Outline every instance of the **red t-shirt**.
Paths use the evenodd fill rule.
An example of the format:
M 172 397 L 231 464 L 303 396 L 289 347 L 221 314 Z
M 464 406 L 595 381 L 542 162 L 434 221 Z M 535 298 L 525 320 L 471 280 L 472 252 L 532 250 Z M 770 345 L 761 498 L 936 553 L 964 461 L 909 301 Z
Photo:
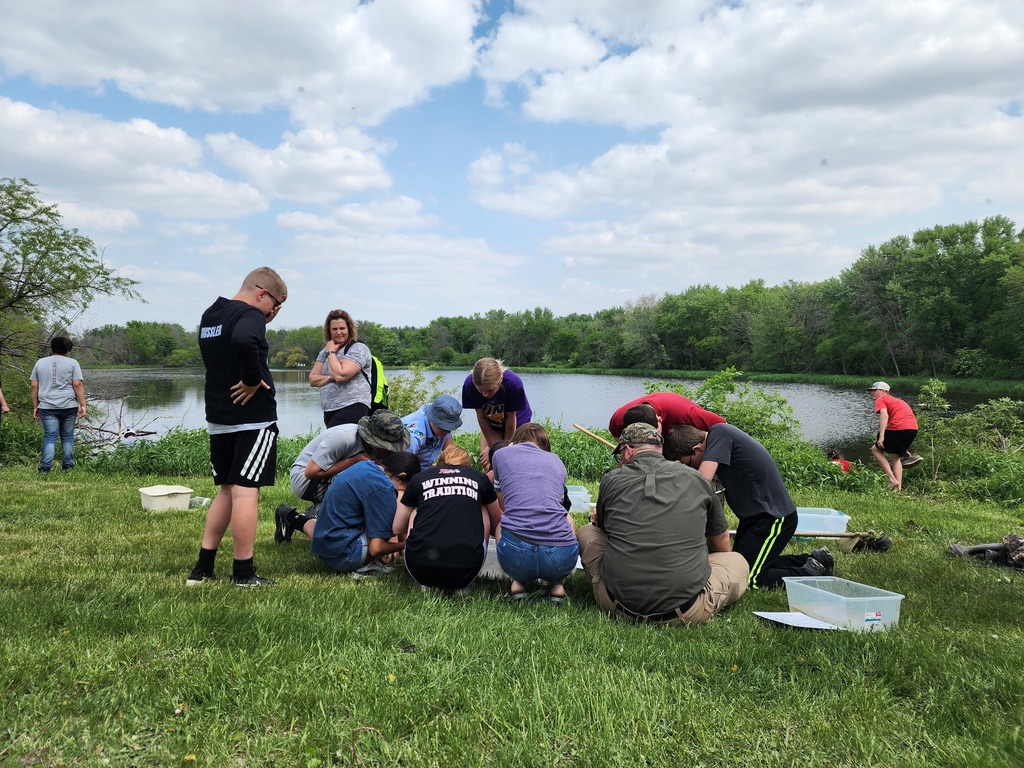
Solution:
M 887 411 L 888 417 L 887 430 L 901 430 L 918 429 L 916 418 L 909 405 L 904 401 L 888 394 L 884 394 L 875 400 L 874 413 L 879 413 L 884 407 Z
M 687 424 L 706 431 L 713 425 L 727 422 L 724 418 L 701 407 L 692 401 L 676 393 L 663 391 L 643 396 L 627 403 L 615 411 L 610 420 L 608 429 L 614 437 L 619 438 L 624 427 L 623 420 L 625 412 L 631 407 L 645 403 L 651 405 L 662 420 L 662 431 L 665 435 L 672 427 L 682 424 Z

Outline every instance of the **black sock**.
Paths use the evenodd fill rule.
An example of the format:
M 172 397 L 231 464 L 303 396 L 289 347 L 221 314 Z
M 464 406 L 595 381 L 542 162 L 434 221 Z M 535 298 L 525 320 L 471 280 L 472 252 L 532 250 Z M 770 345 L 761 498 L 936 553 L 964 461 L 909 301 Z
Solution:
M 233 578 L 237 580 L 246 580 L 255 576 L 254 561 L 252 557 L 244 560 L 234 559 L 233 564 Z
M 217 549 L 209 549 L 201 548 L 197 562 L 195 566 L 208 575 L 213 575 L 214 571 L 215 558 L 217 553 Z
M 308 516 L 301 514 L 294 510 L 293 510 L 287 514 L 287 523 L 292 530 L 301 532 L 305 523 L 309 520 L 314 519 Z

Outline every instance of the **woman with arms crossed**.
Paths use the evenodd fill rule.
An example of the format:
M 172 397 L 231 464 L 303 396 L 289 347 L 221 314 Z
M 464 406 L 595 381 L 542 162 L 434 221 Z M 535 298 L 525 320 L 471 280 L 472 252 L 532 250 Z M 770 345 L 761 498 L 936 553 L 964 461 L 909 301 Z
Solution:
M 343 310 L 335 309 L 328 314 L 323 327 L 325 346 L 318 356 L 309 375 L 310 387 L 318 388 L 326 428 L 348 423 L 356 423 L 370 412 L 371 394 L 369 381 L 372 357 L 369 348 L 363 343 L 358 341 L 358 333 L 351 315 Z

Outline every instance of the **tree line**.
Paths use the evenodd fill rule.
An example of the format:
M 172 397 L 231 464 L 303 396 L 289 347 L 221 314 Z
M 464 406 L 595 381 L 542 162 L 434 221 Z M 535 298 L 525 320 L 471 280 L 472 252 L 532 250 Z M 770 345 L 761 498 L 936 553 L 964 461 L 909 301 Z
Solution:
M 953 376 L 1014 379 L 1024 372 L 1024 231 L 1003 215 L 977 221 L 938 226 L 865 248 L 858 260 L 837 277 L 820 282 L 791 282 L 772 287 L 757 279 L 739 287 L 693 286 L 680 293 L 644 296 L 617 308 L 558 316 L 549 307 L 510 313 L 500 309 L 470 316 L 438 317 L 424 327 L 392 327 L 370 319 L 357 320 L 360 337 L 389 368 L 419 365 L 466 368 L 482 356 L 499 357 L 511 366 L 589 369 L 716 371 L 732 366 L 746 371 L 884 376 Z M 40 204 L 29 181 L 0 180 L 0 240 L 4 269 L 0 295 L 0 366 L 45 352 L 45 338 L 69 327 L 68 305 L 80 310 L 98 296 L 134 296 L 134 282 L 113 276 L 87 238 L 62 228 L 55 208 Z M 77 359 L 92 365 L 199 366 L 196 331 L 173 323 L 132 321 L 88 330 L 75 339 Z M 319 325 L 292 329 L 267 328 L 272 365 L 296 368 L 310 367 L 324 344 Z

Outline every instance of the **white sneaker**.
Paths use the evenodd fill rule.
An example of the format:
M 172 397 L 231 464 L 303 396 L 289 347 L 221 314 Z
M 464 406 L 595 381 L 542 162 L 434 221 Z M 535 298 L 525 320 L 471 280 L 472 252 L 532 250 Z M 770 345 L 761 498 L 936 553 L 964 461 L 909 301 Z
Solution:
M 371 559 L 367 564 L 350 573 L 351 578 L 358 580 L 364 578 L 371 578 L 383 574 L 387 574 L 393 572 L 393 567 L 386 565 L 375 559 Z

